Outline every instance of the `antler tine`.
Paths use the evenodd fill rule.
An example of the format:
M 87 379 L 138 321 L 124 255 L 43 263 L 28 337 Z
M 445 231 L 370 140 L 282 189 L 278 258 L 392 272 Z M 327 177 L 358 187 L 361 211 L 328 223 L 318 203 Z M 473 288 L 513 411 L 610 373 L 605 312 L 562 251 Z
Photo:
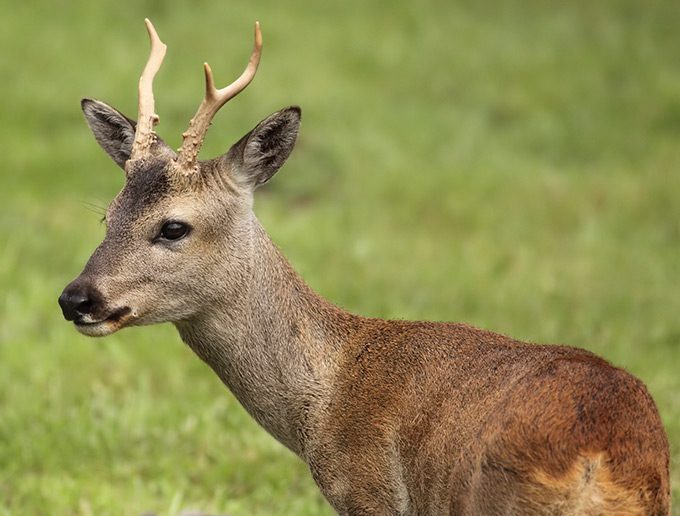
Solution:
M 148 151 L 155 139 L 154 127 L 160 119 L 155 112 L 155 104 L 153 92 L 153 80 L 160 68 L 166 53 L 167 47 L 160 39 L 151 21 L 147 18 L 145 22 L 149 37 L 151 46 L 149 57 L 139 81 L 138 92 L 138 119 L 131 156 L 133 158 L 139 157 Z
M 223 105 L 246 88 L 255 76 L 260 60 L 262 48 L 262 37 L 259 22 L 256 22 L 254 32 L 254 46 L 248 64 L 242 74 L 232 84 L 220 89 L 215 88 L 212 71 L 208 63 L 204 63 L 204 70 L 206 86 L 205 96 L 196 113 L 190 122 L 189 127 L 183 134 L 183 142 L 178 153 L 177 161 L 181 168 L 188 172 L 195 169 L 199 151 L 209 126 L 214 116 Z

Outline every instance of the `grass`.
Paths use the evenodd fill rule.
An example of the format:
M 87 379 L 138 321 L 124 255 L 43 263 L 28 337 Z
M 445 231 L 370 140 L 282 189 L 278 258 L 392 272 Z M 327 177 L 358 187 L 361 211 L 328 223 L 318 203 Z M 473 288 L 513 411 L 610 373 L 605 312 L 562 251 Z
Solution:
M 303 107 L 303 128 L 296 152 L 272 183 L 258 192 L 256 211 L 286 255 L 314 288 L 351 311 L 382 317 L 463 321 L 532 341 L 568 343 L 589 348 L 644 379 L 656 400 L 671 442 L 675 507 L 680 506 L 680 317 L 680 63 L 680 4 L 673 1 L 540 2 L 536 0 L 317 3 L 308 0 L 248 2 L 58 2 L 15 2 L 0 19 L 3 167 L 0 194 L 0 447 L 0 514 L 176 514 L 189 508 L 233 514 L 331 514 L 302 464 L 256 426 L 211 372 L 183 345 L 170 326 L 126 330 L 102 341 L 85 339 L 62 320 L 55 300 L 65 284 L 76 275 L 104 233 L 92 205 L 104 207 L 122 185 L 123 176 L 98 148 L 79 114 L 78 100 L 85 95 L 108 101 L 134 116 L 136 81 L 148 50 L 141 18 L 151 16 L 170 50 L 155 87 L 162 135 L 175 146 L 202 93 L 200 63 L 210 60 L 220 84 L 239 73 L 250 48 L 251 22 L 261 20 L 265 38 L 264 61 L 255 84 L 216 119 L 202 155 L 218 155 L 268 113 L 293 102 Z

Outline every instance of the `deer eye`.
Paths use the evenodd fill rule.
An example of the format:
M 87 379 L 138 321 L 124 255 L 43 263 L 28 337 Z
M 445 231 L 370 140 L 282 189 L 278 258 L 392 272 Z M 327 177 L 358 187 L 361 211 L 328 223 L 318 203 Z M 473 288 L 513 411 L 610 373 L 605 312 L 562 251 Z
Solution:
M 159 237 L 166 240 L 178 240 L 184 237 L 189 233 L 190 227 L 186 224 L 176 221 L 168 221 L 162 226 Z

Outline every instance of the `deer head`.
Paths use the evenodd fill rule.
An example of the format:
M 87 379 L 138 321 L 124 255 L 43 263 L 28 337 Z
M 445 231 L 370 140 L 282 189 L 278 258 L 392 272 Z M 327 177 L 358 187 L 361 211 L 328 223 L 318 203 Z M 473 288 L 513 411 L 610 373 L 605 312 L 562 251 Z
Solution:
M 81 101 L 84 115 L 98 143 L 126 173 L 125 185 L 106 211 L 106 236 L 89 260 L 81 274 L 65 288 L 58 301 L 66 319 L 73 322 L 81 333 L 93 336 L 107 335 L 125 326 L 185 320 L 208 308 L 218 299 L 237 299 L 236 293 L 243 288 L 253 262 L 252 227 L 252 201 L 254 189 L 269 180 L 283 164 L 293 149 L 299 128 L 301 112 L 298 107 L 290 107 L 268 116 L 236 143 L 223 156 L 203 161 L 197 159 L 199 151 L 212 118 L 225 103 L 246 88 L 255 75 L 261 55 L 262 39 L 259 24 L 255 24 L 255 44 L 248 64 L 242 75 L 229 86 L 216 90 L 210 65 L 204 64 L 206 87 L 205 96 L 183 137 L 181 148 L 176 153 L 153 131 L 157 122 L 152 85 L 167 50 L 149 20 L 145 20 L 151 43 L 150 55 L 139 82 L 139 111 L 136 123 L 105 103 L 88 99 Z

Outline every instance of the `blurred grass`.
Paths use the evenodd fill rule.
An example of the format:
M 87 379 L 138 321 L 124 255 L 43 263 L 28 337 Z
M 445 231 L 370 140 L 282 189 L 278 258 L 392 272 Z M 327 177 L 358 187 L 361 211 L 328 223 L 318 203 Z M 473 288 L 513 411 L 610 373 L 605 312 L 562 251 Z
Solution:
M 313 287 L 350 311 L 384 317 L 465 321 L 528 340 L 565 343 L 589 348 L 643 378 L 657 401 L 671 441 L 675 507 L 680 506 L 680 374 L 680 259 L 680 32 L 680 4 L 674 1 L 540 2 L 536 0 L 318 3 L 307 0 L 247 2 L 40 2 L 5 4 L 0 22 L 3 166 L 0 194 L 0 431 L 0 514 L 175 514 L 189 508 L 234 514 L 330 514 L 302 464 L 255 425 L 209 370 L 185 348 L 170 326 L 127 330 L 101 341 L 87 340 L 62 321 L 55 298 L 81 267 L 104 233 L 89 205 L 105 206 L 121 186 L 124 177 L 98 148 L 82 120 L 77 101 L 85 95 L 100 98 L 135 116 L 136 82 L 148 50 L 142 17 L 151 16 L 170 50 L 156 84 L 159 132 L 174 146 L 202 95 L 200 63 L 210 61 L 221 84 L 239 73 L 249 52 L 252 21 L 261 20 L 265 38 L 264 61 L 255 84 L 217 117 L 203 155 L 218 155 L 263 117 L 286 104 L 301 104 L 305 118 L 298 148 L 278 178 L 258 192 L 257 212 L 274 239 Z

